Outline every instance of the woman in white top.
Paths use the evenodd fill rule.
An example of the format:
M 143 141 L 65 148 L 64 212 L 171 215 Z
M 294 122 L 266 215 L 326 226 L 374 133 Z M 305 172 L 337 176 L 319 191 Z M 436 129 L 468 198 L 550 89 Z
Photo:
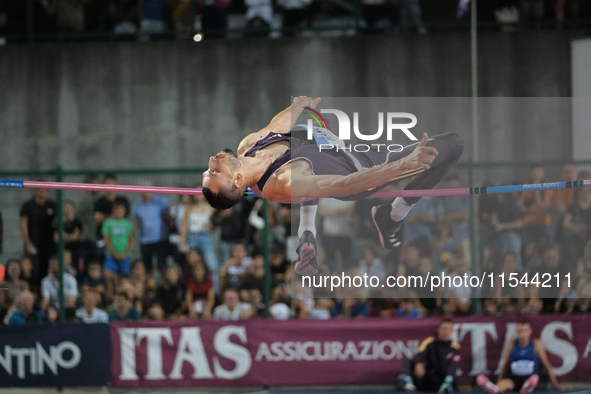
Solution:
M 180 231 L 181 241 L 181 250 L 185 253 L 190 249 L 199 249 L 212 273 L 216 273 L 218 266 L 217 257 L 214 251 L 211 234 L 212 225 L 210 220 L 214 210 L 207 202 L 203 196 L 197 195 L 191 197 L 191 203 L 185 207 Z M 218 275 L 214 275 L 214 281 Z

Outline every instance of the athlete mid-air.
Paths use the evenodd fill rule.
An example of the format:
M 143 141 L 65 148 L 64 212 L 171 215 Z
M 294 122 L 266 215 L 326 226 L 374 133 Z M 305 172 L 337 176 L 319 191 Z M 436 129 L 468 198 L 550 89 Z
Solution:
M 463 151 L 463 142 L 455 133 L 440 134 L 430 138 L 425 133 L 421 141 L 407 146 L 396 152 L 387 151 L 349 152 L 333 149 L 321 151 L 315 141 L 308 140 L 305 133 L 301 134 L 291 131 L 297 119 L 305 108 L 315 109 L 321 99 L 302 96 L 294 99 L 292 105 L 274 117 L 265 128 L 244 138 L 238 146 L 237 155 L 231 149 L 225 149 L 209 159 L 208 170 L 203 173 L 203 194 L 212 207 L 219 209 L 227 209 L 238 203 L 248 189 L 265 199 L 286 203 L 301 203 L 300 212 L 298 259 L 294 268 L 300 275 L 317 273 L 315 219 L 318 199 L 331 197 L 344 200 L 357 200 L 368 196 L 397 180 L 414 177 L 405 189 L 431 189 L 439 182 L 459 159 Z M 382 247 L 393 250 L 400 245 L 399 231 L 404 218 L 420 197 L 398 197 L 390 204 L 375 206 L 372 210 L 373 220 L 378 230 Z

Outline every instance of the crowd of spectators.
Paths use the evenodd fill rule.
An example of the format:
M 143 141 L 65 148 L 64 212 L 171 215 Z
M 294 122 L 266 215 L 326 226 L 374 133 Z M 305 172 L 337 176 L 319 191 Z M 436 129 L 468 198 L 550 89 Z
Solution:
M 291 267 L 297 256 L 298 207 L 270 202 L 268 219 L 272 231 L 264 232 L 265 223 L 261 216 L 262 199 L 245 198 L 230 210 L 213 210 L 201 196 L 181 196 L 172 205 L 165 196 L 144 193 L 131 200 L 116 193 L 87 191 L 77 202 L 66 200 L 63 207 L 64 241 L 63 301 L 68 321 L 103 322 L 118 320 L 248 319 L 264 317 L 267 309 L 275 319 L 304 318 L 318 319 L 379 317 L 386 318 L 418 318 L 424 316 L 462 316 L 476 312 L 471 287 L 452 283 L 434 289 L 409 286 L 393 288 L 360 288 L 351 292 L 306 286 Z M 472 262 L 468 196 L 422 197 L 404 221 L 402 246 L 391 253 L 380 248 L 370 214 L 375 198 L 351 202 L 328 199 L 321 200 L 317 221 L 319 277 L 340 274 L 377 277 L 383 284 L 388 275 L 425 278 L 429 275 L 463 276 L 477 270 L 493 274 L 480 291 L 481 314 L 493 316 L 498 314 L 587 313 L 591 308 L 591 188 L 571 188 L 563 190 L 484 195 L 478 198 L 479 244 L 475 254 L 478 264 Z M 5 324 L 55 322 L 61 305 L 56 221 L 57 207 L 45 189 L 36 189 L 31 199 L 22 203 L 19 224 L 23 242 L 23 256 L 9 259 L 1 271 L 0 294 L 0 320 Z M 264 303 L 266 273 L 263 252 L 266 237 L 272 247 L 269 257 L 270 296 L 267 307 Z M 562 182 L 591 178 L 587 171 L 578 172 L 572 164 L 562 168 Z M 117 184 L 116 174 L 106 174 L 102 179 L 90 175 L 85 182 Z M 546 182 L 543 167 L 531 168 L 531 183 Z M 547 288 L 520 281 L 523 276 L 542 282 L 550 276 L 553 284 Z M 445 187 L 459 187 L 459 177 L 450 174 L 445 180 Z M 517 286 L 501 285 L 501 273 L 507 282 L 513 274 L 520 280 Z
M 359 31 L 365 32 L 390 30 L 406 32 L 413 31 L 426 35 L 427 29 L 423 20 L 423 7 L 433 21 L 439 23 L 446 20 L 453 24 L 456 19 L 457 2 L 451 1 L 439 4 L 416 0 L 348 0 L 334 1 L 312 0 L 29 0 L 0 0 L 0 34 L 57 33 L 90 33 L 139 34 L 144 37 L 173 33 L 182 36 L 191 36 L 196 32 L 203 31 L 209 37 L 223 37 L 227 28 L 242 28 L 247 36 L 267 36 L 274 29 L 280 29 L 283 35 L 290 36 L 310 29 L 317 20 L 329 21 L 324 27 L 331 26 L 330 20 L 350 19 Z M 581 21 L 591 17 L 591 7 L 589 2 L 580 0 L 495 0 L 485 2 L 479 7 L 478 14 L 482 21 L 500 24 L 515 25 L 524 22 L 542 24 L 546 21 L 552 21 L 561 29 L 565 21 Z M 229 17 L 233 15 L 240 15 L 244 23 L 240 26 L 229 26 Z M 32 30 L 28 29 L 32 22 Z

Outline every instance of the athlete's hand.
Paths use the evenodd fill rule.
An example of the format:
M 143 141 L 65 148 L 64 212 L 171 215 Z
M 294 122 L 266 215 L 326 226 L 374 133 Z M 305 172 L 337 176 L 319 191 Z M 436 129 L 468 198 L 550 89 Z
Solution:
M 310 109 L 315 109 L 318 104 L 321 100 L 321 98 L 315 98 L 315 99 L 305 96 L 299 96 L 294 98 L 294 101 L 292 105 L 295 104 L 296 106 L 307 107 L 312 108 Z
M 403 170 L 410 170 L 420 168 L 424 168 L 425 170 L 429 170 L 432 163 L 435 158 L 438 154 L 437 148 L 431 147 L 427 147 L 426 145 L 428 141 L 428 135 L 424 132 L 423 139 L 419 143 L 415 149 L 408 155 L 400 160 L 400 165 Z

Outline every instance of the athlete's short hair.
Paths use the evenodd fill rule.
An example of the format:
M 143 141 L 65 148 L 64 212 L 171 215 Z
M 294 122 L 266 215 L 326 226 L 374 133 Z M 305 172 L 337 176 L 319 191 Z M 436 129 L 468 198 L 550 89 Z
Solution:
M 218 193 L 211 192 L 211 189 L 205 187 L 202 189 L 203 195 L 211 206 L 216 209 L 221 210 L 228 209 L 232 207 L 238 203 L 243 197 L 246 191 L 247 186 L 245 185 L 240 188 L 235 188 L 230 183 L 230 186 L 226 185 L 220 187 Z

